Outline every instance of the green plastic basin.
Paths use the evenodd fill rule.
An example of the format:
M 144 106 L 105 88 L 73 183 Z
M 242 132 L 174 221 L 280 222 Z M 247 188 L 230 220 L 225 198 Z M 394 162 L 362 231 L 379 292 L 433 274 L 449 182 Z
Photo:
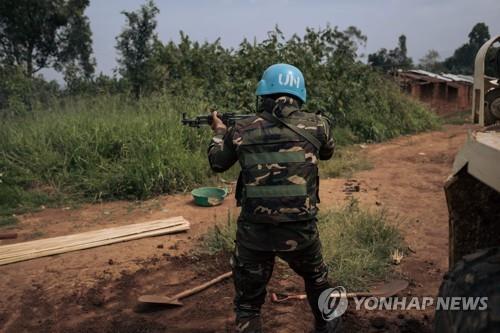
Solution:
M 191 193 L 194 199 L 195 204 L 201 206 L 207 207 L 214 206 L 221 204 L 224 199 L 228 194 L 228 190 L 223 188 L 211 187 L 202 187 L 194 189 Z

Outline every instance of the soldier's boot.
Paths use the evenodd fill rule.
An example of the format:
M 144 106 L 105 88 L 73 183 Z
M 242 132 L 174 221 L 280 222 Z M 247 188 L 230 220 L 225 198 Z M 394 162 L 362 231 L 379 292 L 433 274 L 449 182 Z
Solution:
M 262 328 L 262 322 L 261 317 L 258 313 L 254 315 L 241 317 L 243 316 L 237 316 L 236 321 L 236 325 L 235 332 L 238 333 L 263 333 Z
M 315 329 L 311 332 L 314 333 L 336 333 L 341 332 L 341 324 L 342 322 L 341 317 L 339 317 L 332 320 L 325 322 L 320 323 L 322 324 L 316 324 Z

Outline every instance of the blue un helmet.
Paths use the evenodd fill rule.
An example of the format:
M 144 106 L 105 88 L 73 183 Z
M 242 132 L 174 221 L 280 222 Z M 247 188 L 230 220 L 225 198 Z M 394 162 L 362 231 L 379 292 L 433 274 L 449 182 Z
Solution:
M 267 68 L 264 72 L 257 86 L 256 95 L 259 96 L 281 93 L 286 93 L 294 96 L 298 98 L 303 102 L 306 102 L 306 91 L 304 77 L 300 70 L 294 66 L 287 64 L 274 64 Z

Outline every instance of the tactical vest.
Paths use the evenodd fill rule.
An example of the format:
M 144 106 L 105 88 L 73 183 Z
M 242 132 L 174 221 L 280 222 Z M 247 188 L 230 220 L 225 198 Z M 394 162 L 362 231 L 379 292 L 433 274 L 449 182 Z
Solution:
M 241 171 L 237 186 L 236 195 L 238 205 L 242 206 L 241 216 L 247 220 L 259 223 L 269 223 L 304 221 L 313 219 L 317 213 L 319 181 L 318 172 L 318 149 L 305 138 L 279 123 L 273 123 L 258 117 L 254 122 L 262 122 L 261 126 L 249 126 L 241 130 L 238 148 L 238 154 Z M 316 115 L 302 112 L 297 112 L 282 120 L 318 137 L 318 119 Z

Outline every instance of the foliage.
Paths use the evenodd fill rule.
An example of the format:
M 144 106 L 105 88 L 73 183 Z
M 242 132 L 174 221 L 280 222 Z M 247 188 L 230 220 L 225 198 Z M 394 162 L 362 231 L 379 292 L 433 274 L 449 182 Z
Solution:
M 18 66 L 22 68 L 26 76 L 31 77 L 43 68 L 52 67 L 62 72 L 67 66 L 75 67 L 87 77 L 94 72 L 94 61 L 91 57 L 92 49 L 91 33 L 88 20 L 84 13 L 89 4 L 89 0 L 42 0 L 38 1 L 22 0 L 1 0 L 0 5 L 0 62 L 5 66 Z
M 397 85 L 357 59 L 358 47 L 366 42 L 366 38 L 355 26 L 344 30 L 329 26 L 318 29 L 307 28 L 303 36 L 294 35 L 287 39 L 277 26 L 261 43 L 244 41 L 235 49 L 223 48 L 220 41 L 197 43 L 181 32 L 180 43 L 157 41 L 154 30 L 158 11 L 151 1 L 135 12 L 124 12 L 129 23 L 117 39 L 122 77 L 101 75 L 87 78 L 78 74 L 78 63 L 66 68 L 67 87 L 60 98 L 37 97 L 53 90 L 52 95 L 58 97 L 62 94 L 54 87 L 37 78 L 23 78 L 23 67 L 0 66 L 6 80 L 0 83 L 0 108 L 6 121 L 0 124 L 0 171 L 6 175 L 5 190 L 14 193 L 8 207 L 32 206 L 44 200 L 52 200 L 60 195 L 91 200 L 122 198 L 144 198 L 155 194 L 181 191 L 210 180 L 212 175 L 206 162 L 206 147 L 209 133 L 179 126 L 182 112 L 192 115 L 202 113 L 208 105 L 217 104 L 222 111 L 254 112 L 255 108 L 255 86 L 265 68 L 274 63 L 287 62 L 301 68 L 305 75 L 309 97 L 307 108 L 312 112 L 320 110 L 334 119 L 334 135 L 340 145 L 358 142 L 377 141 L 433 128 L 437 125 L 437 118 L 420 104 L 401 94 Z M 139 100 L 131 100 L 127 93 L 131 89 L 135 98 L 142 94 L 149 97 Z M 406 42 L 401 40 L 401 51 Z
M 413 67 L 413 62 L 411 58 L 407 54 L 406 37 L 404 34 L 398 37 L 398 46 L 392 50 L 388 50 L 384 48 L 381 49 L 375 53 L 368 55 L 368 63 L 372 66 L 380 69 L 386 72 L 393 71 L 397 69 L 409 69 Z
M 454 51 L 454 55 L 444 60 L 444 65 L 449 72 L 464 74 L 472 74 L 474 69 L 474 59 L 479 49 L 485 42 L 491 38 L 490 35 L 488 26 L 484 23 L 481 22 L 476 24 L 468 35 L 469 41 Z
M 152 74 L 152 67 L 151 60 L 153 55 L 155 42 L 157 38 L 154 31 L 157 24 L 155 17 L 159 12 L 158 8 L 154 5 L 153 1 L 150 1 L 135 12 L 129 12 L 123 11 L 122 14 L 126 16 L 127 22 L 127 26 L 117 38 L 117 43 L 116 47 L 120 56 L 118 60 L 120 67 L 120 72 L 124 78 L 130 82 L 134 96 L 138 99 L 147 84 L 151 84 Z
M 419 60 L 419 68 L 430 72 L 437 73 L 444 72 L 445 68 L 443 64 L 440 60 L 440 56 L 439 52 L 433 49 L 432 49 L 428 51 L 424 57 Z
M 27 78 L 22 69 L 18 66 L 0 66 L 0 122 L 3 118 L 25 114 L 38 105 L 46 105 L 52 102 L 60 93 L 59 85 L 54 81 L 48 82 L 39 77 Z
M 172 41 L 166 44 L 157 43 L 155 66 L 157 89 L 175 94 L 182 94 L 216 104 L 223 109 L 251 112 L 255 111 L 255 87 L 263 71 L 271 64 L 282 62 L 290 63 L 302 69 L 305 76 L 309 99 L 306 106 L 309 111 L 321 110 L 333 118 L 336 126 L 344 129 L 349 142 L 370 140 L 379 141 L 404 133 L 412 132 L 432 127 L 437 121 L 422 106 L 400 94 L 397 86 L 369 67 L 359 62 L 356 55 L 358 47 L 366 41 L 366 37 L 357 29 L 352 27 L 342 31 L 335 27 L 328 26 L 323 29 L 307 29 L 303 38 L 295 34 L 287 40 L 278 27 L 268 33 L 268 38 L 260 43 L 243 41 L 237 49 L 224 49 L 218 40 L 212 43 L 200 43 L 191 41 L 189 37 L 181 32 L 180 42 L 176 44 Z
M 323 255 L 326 263 L 330 269 L 330 279 L 350 289 L 366 288 L 368 284 L 387 276 L 390 272 L 391 253 L 396 249 L 402 249 L 404 245 L 403 238 L 396 226 L 389 222 L 385 210 L 371 211 L 360 208 L 357 200 L 353 200 L 341 208 L 328 211 L 320 215 L 318 227 L 322 244 Z M 233 252 L 236 233 L 237 222 L 229 212 L 228 219 L 224 224 L 218 224 L 205 235 L 201 252 L 213 254 L 224 252 L 229 253 Z
M 198 130 L 181 126 L 180 119 L 183 111 L 190 115 L 203 113 L 210 105 L 206 102 L 188 97 L 159 94 L 136 101 L 121 95 L 72 98 L 66 97 L 53 102 L 51 108 L 35 103 L 32 112 L 23 116 L 11 117 L 0 123 L 0 171 L 3 175 L 0 192 L 13 194 L 0 197 L 0 206 L 10 207 L 15 210 L 32 207 L 64 197 L 70 200 L 94 200 L 125 198 L 131 199 L 148 197 L 157 194 L 184 191 L 197 185 L 211 181 L 212 176 L 206 158 L 206 147 L 209 141 L 209 129 Z M 381 138 L 426 129 L 433 125 L 430 113 L 418 105 L 410 104 L 395 88 L 389 96 L 381 95 L 381 104 L 372 106 L 379 109 L 378 113 L 373 112 L 364 123 L 362 110 L 354 111 L 353 125 L 334 129 L 340 143 L 347 144 L 368 137 L 377 136 Z M 230 178 L 234 171 L 230 171 L 224 178 Z M 396 121 L 391 121 L 392 117 L 402 117 Z

